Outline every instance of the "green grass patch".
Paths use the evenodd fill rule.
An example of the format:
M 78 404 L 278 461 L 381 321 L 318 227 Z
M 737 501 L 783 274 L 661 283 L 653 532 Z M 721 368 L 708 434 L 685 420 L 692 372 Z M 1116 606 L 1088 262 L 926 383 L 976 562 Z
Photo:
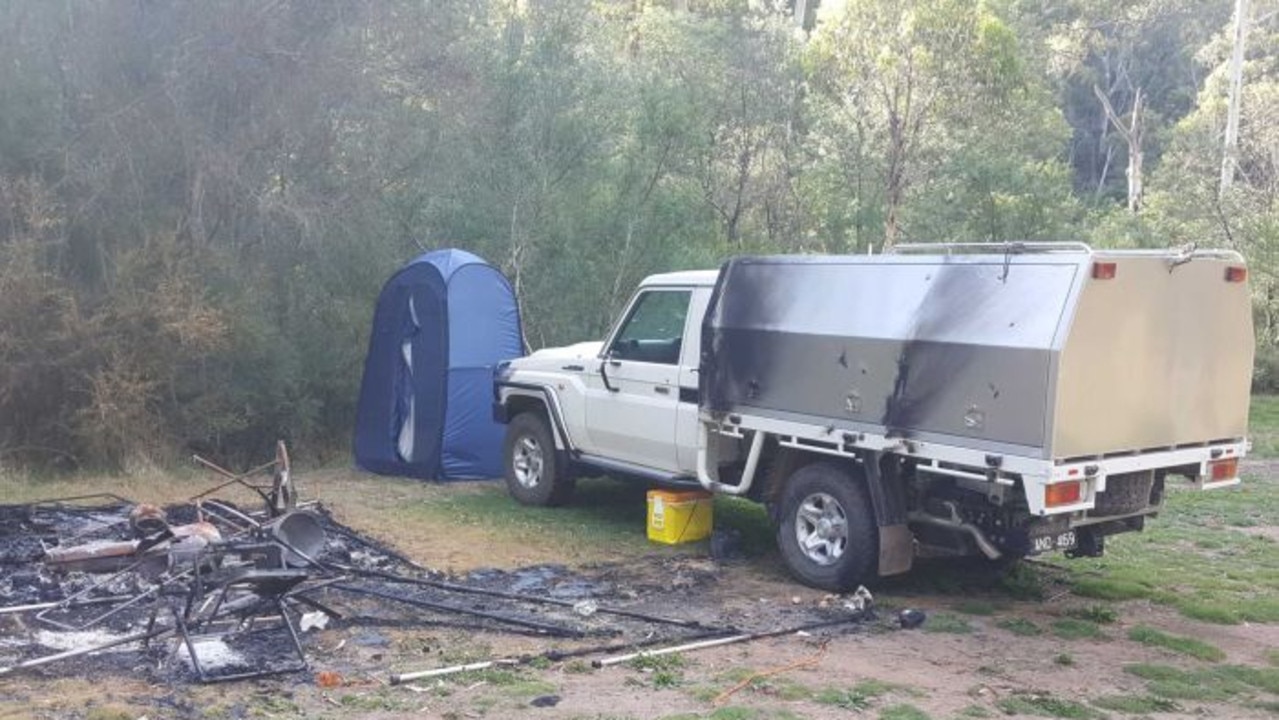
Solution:
M 820 704 L 833 706 L 852 711 L 860 712 L 871 707 L 875 699 L 894 692 L 918 697 L 922 692 L 903 685 L 890 683 L 875 679 L 868 679 L 858 683 L 851 688 L 843 688 L 827 687 L 814 694 L 811 699 Z
M 1108 539 L 1106 556 L 1099 558 L 1086 558 L 1070 561 L 1046 558 L 1060 568 L 1076 595 L 1107 601 L 1144 599 L 1176 609 L 1188 618 L 1219 624 L 1256 623 L 1279 623 L 1279 557 L 1273 539 L 1240 532 L 1236 528 L 1274 525 L 1279 513 L 1279 478 L 1246 475 L 1241 486 L 1209 491 L 1197 491 L 1179 478 L 1168 478 L 1165 510 L 1147 523 L 1145 532 L 1122 534 Z M 1266 402 L 1273 412 L 1279 405 L 1273 397 Z
M 1153 594 L 1154 589 L 1142 584 L 1122 579 L 1118 579 L 1087 577 L 1076 578 L 1072 585 L 1072 590 L 1077 595 L 1096 599 L 1117 601 L 1148 598 Z
M 1147 695 L 1112 695 L 1095 698 L 1091 701 L 1093 705 L 1100 708 L 1125 714 L 1142 715 L 1159 712 L 1176 712 L 1182 709 L 1178 704 L 1168 699 Z
M 998 588 L 1010 597 L 1019 600 L 1042 600 L 1044 596 L 1043 584 L 1044 579 L 1037 569 L 1027 563 L 1016 563 L 1007 568 L 999 579 Z
M 852 689 L 826 688 L 817 692 L 812 699 L 817 703 L 841 708 L 850 711 L 859 712 L 869 709 L 872 703 L 872 697 L 858 692 Z
M 799 716 L 789 711 L 778 709 L 759 709 L 735 706 L 719 708 L 710 713 L 705 715 L 697 713 L 681 713 L 673 715 L 662 716 L 661 720 L 799 720 Z
M 1267 652 L 1266 657 L 1268 663 L 1273 666 L 1279 667 L 1279 649 L 1275 649 Z
M 982 705 L 970 704 L 959 711 L 958 717 L 963 718 L 990 718 L 994 716 L 991 711 Z
M 679 652 L 661 655 L 644 655 L 631 660 L 629 664 L 631 668 L 647 674 L 654 688 L 663 689 L 675 688 L 684 684 L 683 670 L 687 664 L 685 659 Z
M 884 708 L 879 715 L 879 720 L 930 720 L 930 716 L 926 713 L 913 705 L 905 704 L 899 704 Z
M 1034 623 L 1024 618 L 1017 617 L 1002 620 L 997 623 L 997 627 L 1008 631 L 1016 635 L 1026 637 L 1042 635 L 1042 629 Z
M 712 700 L 728 687 L 734 686 L 750 678 L 750 682 L 747 688 L 752 692 L 786 701 L 795 701 L 811 699 L 814 695 L 814 690 L 803 684 L 781 676 L 755 677 L 759 672 L 750 668 L 739 668 L 722 674 L 717 679 L 723 683 L 715 686 L 705 686 L 692 690 L 690 694 L 704 701 Z
M 1054 664 L 1065 667 L 1075 666 L 1075 661 L 1073 656 L 1068 653 L 1060 653 L 1053 658 Z
M 628 664 L 634 669 L 644 671 L 667 670 L 678 670 L 687 667 L 687 661 L 681 653 L 669 653 L 660 655 L 642 655 L 631 660 Z
M 1249 432 L 1253 445 L 1252 453 L 1254 457 L 1270 458 L 1279 457 L 1279 396 L 1259 395 L 1252 398 L 1249 422 Z
M 970 634 L 973 630 L 971 624 L 963 618 L 953 614 L 942 612 L 937 612 L 930 615 L 925 622 L 923 628 L 926 632 L 935 633 Z
M 1069 720 L 1099 720 L 1105 715 L 1083 704 L 1047 694 L 1018 694 L 1001 699 L 996 705 L 1004 712 L 1011 715 L 1027 715 L 1039 717 L 1062 718 Z
M 1071 608 L 1066 610 L 1064 614 L 1068 617 L 1084 620 L 1099 624 L 1114 624 L 1118 619 L 1118 613 L 1112 608 L 1108 606 L 1095 604 L 1085 607 Z
M 1222 665 L 1196 670 L 1186 670 L 1162 664 L 1139 663 L 1124 666 L 1124 671 L 1147 680 L 1148 691 L 1153 695 L 1174 700 L 1223 701 L 1242 695 L 1252 695 L 1258 690 L 1279 696 L 1279 669 L 1237 665 Z
M 987 600 L 978 600 L 974 599 L 956 603 L 950 607 L 955 611 L 966 615 L 983 616 L 991 616 L 997 613 L 1001 608 L 1006 607 Z
M 1227 665 L 1213 668 L 1208 671 L 1211 675 L 1227 680 L 1237 681 L 1279 696 L 1279 669 L 1236 665 Z
M 1075 618 L 1061 618 L 1052 623 L 1051 628 L 1054 635 L 1064 640 L 1098 639 L 1107 639 L 1106 635 L 1096 623 Z
M 1202 660 L 1215 662 L 1225 659 L 1226 654 L 1217 647 L 1197 639 L 1169 634 L 1147 626 L 1138 626 L 1131 629 L 1128 634 L 1129 639 L 1143 644 L 1167 649 Z

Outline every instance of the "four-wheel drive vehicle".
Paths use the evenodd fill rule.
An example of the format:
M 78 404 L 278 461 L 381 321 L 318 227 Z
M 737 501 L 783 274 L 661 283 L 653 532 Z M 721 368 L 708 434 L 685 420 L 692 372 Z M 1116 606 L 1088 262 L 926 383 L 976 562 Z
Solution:
M 1079 244 L 899 246 L 894 254 L 860 257 L 792 256 L 733 259 L 719 271 L 657 274 L 645 280 L 606 341 L 543 350 L 498 369 L 495 415 L 507 424 L 506 479 L 511 494 L 522 503 L 551 506 L 568 500 L 576 475 L 605 473 L 665 484 L 698 486 L 767 503 L 781 552 L 792 573 L 809 585 L 834 590 L 910 569 L 914 557 L 976 555 L 997 559 L 1064 549 L 1070 555 L 1100 555 L 1105 536 L 1140 529 L 1161 507 L 1168 478 L 1183 477 L 1202 489 L 1236 484 L 1244 451 L 1254 341 L 1246 269 L 1237 252 L 1101 251 Z

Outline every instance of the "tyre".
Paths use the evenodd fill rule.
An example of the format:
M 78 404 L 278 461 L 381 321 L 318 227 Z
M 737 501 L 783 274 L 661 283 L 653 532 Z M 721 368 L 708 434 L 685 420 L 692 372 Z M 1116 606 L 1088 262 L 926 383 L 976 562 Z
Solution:
M 802 467 L 793 473 L 783 487 L 779 503 L 780 519 L 777 540 L 784 561 L 794 576 L 807 585 L 832 592 L 845 592 L 873 578 L 878 560 L 878 531 L 868 489 L 861 474 L 829 462 L 818 462 Z
M 572 495 L 574 482 L 560 466 L 551 429 L 543 414 L 535 412 L 524 412 L 512 419 L 507 427 L 504 448 L 505 479 L 509 494 L 521 504 L 536 506 L 556 506 L 566 504 Z

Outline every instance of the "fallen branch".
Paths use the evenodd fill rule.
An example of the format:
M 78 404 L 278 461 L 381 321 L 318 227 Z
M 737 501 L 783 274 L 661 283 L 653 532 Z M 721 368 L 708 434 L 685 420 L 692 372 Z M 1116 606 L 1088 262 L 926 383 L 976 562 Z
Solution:
M 828 641 L 823 641 L 815 655 L 786 665 L 755 673 L 745 678 L 735 685 L 719 694 L 712 700 L 712 704 L 718 706 L 729 699 L 733 695 L 760 679 L 777 675 L 794 670 L 816 666 L 825 654 Z

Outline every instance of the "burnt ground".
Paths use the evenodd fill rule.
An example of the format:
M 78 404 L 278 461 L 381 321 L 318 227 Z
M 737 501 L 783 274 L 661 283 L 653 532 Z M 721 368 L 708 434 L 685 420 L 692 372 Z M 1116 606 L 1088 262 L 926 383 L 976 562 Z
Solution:
M 1079 571 L 1038 563 L 1007 576 L 982 566 L 925 565 L 908 577 L 874 587 L 880 610 L 875 619 L 598 669 L 589 662 L 612 653 L 547 658 L 547 651 L 679 641 L 706 631 L 597 613 L 585 616 L 570 605 L 588 598 L 598 606 L 749 631 L 766 631 L 852 617 L 841 599 L 793 584 L 767 552 L 717 562 L 704 543 L 675 550 L 646 545 L 640 525 L 615 539 L 588 528 L 570 537 L 549 526 L 520 527 L 523 509 L 507 507 L 487 485 L 427 486 L 334 471 L 299 477 L 302 495 L 317 497 L 343 522 L 408 555 L 426 571 L 367 556 L 377 550 L 344 545 L 338 549 L 369 567 L 564 601 L 553 607 L 415 587 L 416 597 L 584 630 L 586 638 L 559 638 L 491 622 L 323 588 L 314 594 L 345 617 L 302 635 L 311 667 L 308 672 L 217 685 L 200 685 L 170 648 L 112 653 L 0 679 L 0 718 L 237 718 L 270 717 L 610 718 L 695 717 L 907 718 L 1038 717 L 1265 718 L 1279 714 L 1279 622 L 1219 624 L 1189 619 L 1165 598 L 1102 599 L 1075 594 Z M 1271 559 L 1279 557 L 1275 536 L 1278 513 L 1263 522 L 1219 529 L 1224 539 L 1252 543 Z M 8 617 L 0 627 L 0 665 L 26 652 L 40 627 Z M 390 685 L 390 674 L 496 659 L 514 662 L 463 674 Z M 918 608 L 929 616 L 920 629 L 902 630 L 895 620 L 902 607 Z M 1254 482 L 1279 485 L 1279 468 L 1263 463 L 1251 467 Z M 176 500 L 199 487 L 188 484 L 156 490 L 161 502 Z M 1137 632 L 1160 631 L 1179 642 L 1154 643 L 1135 639 Z M 239 650 L 257 654 L 280 643 L 269 636 Z M 373 585 L 375 589 L 404 594 L 403 586 Z M 1221 655 L 1195 649 L 1194 640 Z

